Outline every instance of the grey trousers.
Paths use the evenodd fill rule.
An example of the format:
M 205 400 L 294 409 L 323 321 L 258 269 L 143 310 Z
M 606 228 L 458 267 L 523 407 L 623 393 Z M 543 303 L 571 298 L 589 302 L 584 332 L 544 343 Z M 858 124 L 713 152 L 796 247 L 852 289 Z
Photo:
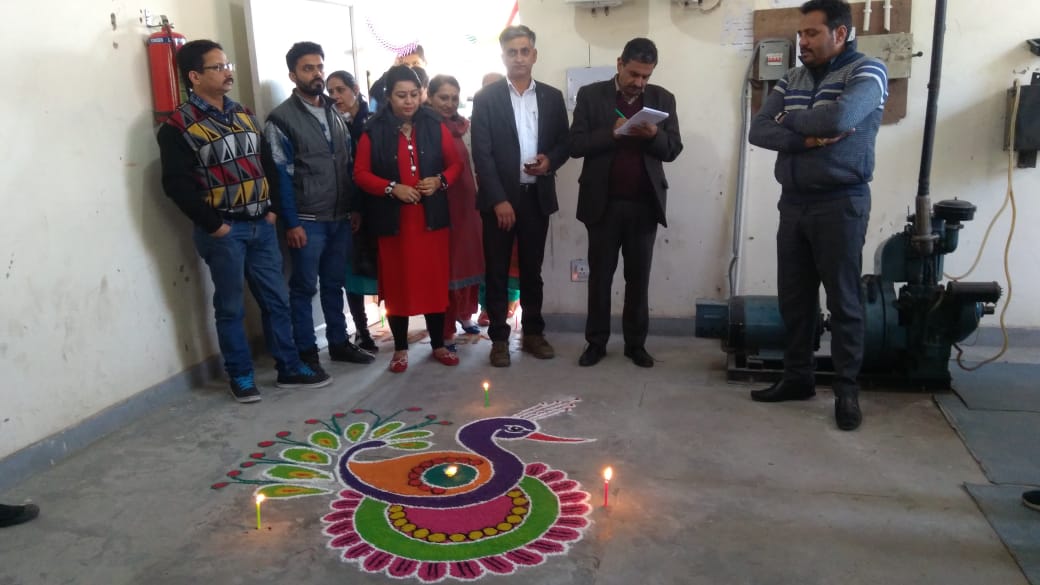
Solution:
M 815 366 L 813 347 L 819 309 L 819 286 L 823 284 L 827 297 L 827 309 L 831 316 L 831 352 L 835 373 L 833 388 L 836 395 L 858 393 L 857 377 L 861 368 L 864 341 L 863 304 L 861 288 L 862 254 L 871 205 L 869 195 L 803 203 L 790 203 L 782 200 L 778 205 L 780 220 L 777 236 L 778 287 L 780 311 L 786 330 L 786 344 L 784 360 L 784 380 L 800 383 L 813 383 Z

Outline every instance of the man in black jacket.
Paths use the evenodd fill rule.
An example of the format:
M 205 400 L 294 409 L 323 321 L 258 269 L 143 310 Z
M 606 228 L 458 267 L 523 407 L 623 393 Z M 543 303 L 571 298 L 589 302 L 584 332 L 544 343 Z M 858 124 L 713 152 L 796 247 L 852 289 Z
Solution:
M 585 224 L 589 235 L 588 254 L 589 265 L 588 310 L 585 333 L 588 344 L 579 361 L 580 366 L 591 366 L 603 359 L 610 332 L 611 288 L 620 250 L 624 258 L 625 297 L 622 320 L 625 349 L 624 354 L 640 367 L 653 367 L 654 360 L 644 348 L 649 326 L 648 288 L 653 250 L 658 224 L 666 227 L 666 200 L 667 184 L 662 163 L 674 161 L 682 150 L 674 96 L 665 89 L 647 83 L 658 62 L 657 48 L 649 38 L 635 38 L 627 43 L 617 61 L 617 74 L 613 79 L 584 86 L 578 92 L 570 136 L 570 155 L 576 158 L 585 158 L 580 179 L 577 218 Z M 658 124 L 642 123 L 627 130 L 620 127 L 644 107 L 666 112 L 669 116 Z
M 294 341 L 301 359 L 316 370 L 320 370 L 312 307 L 313 299 L 320 289 L 320 302 L 324 314 L 329 353 L 332 360 L 367 364 L 375 360 L 373 355 L 360 349 L 349 341 L 344 310 L 344 293 L 347 267 L 352 247 L 352 231 L 349 218 L 356 189 L 350 175 L 351 140 L 348 128 L 334 107 L 332 100 L 324 95 L 325 86 L 322 48 L 317 43 L 301 42 L 293 45 L 286 56 L 290 79 L 297 85 L 294 93 L 270 113 L 264 133 L 277 169 L 276 189 L 273 195 L 280 207 L 292 264 L 289 291 Z
M 477 206 L 482 216 L 487 308 L 490 320 L 489 335 L 492 341 L 490 360 L 494 367 L 510 366 L 508 342 L 510 331 L 506 316 L 508 273 L 514 238 L 518 247 L 520 294 L 523 300 L 522 349 L 543 360 L 554 357 L 554 350 L 544 337 L 544 320 L 542 316 L 543 286 L 541 270 L 550 215 L 558 209 L 554 173 L 568 160 L 567 113 L 562 94 L 558 89 L 533 79 L 531 70 L 537 59 L 534 31 L 523 25 L 507 27 L 499 36 L 508 77 L 484 87 L 474 97 L 471 133 L 474 164 L 478 182 Z

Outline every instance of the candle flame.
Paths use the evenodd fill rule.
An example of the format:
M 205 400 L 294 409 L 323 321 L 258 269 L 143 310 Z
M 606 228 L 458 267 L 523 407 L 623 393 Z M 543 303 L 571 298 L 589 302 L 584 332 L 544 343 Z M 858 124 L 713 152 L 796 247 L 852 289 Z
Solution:
M 609 481 L 612 479 L 613 473 L 612 467 L 608 466 L 604 471 L 603 474 L 605 481 Z
M 259 506 L 266 498 L 267 497 L 263 494 L 258 494 L 256 497 L 256 504 Z
M 490 383 L 488 381 L 484 381 L 482 385 L 483 388 L 486 393 L 488 391 L 490 387 Z
M 458 469 L 458 467 L 454 465 L 451 465 L 446 468 L 444 472 L 447 477 L 452 477 L 457 473 Z

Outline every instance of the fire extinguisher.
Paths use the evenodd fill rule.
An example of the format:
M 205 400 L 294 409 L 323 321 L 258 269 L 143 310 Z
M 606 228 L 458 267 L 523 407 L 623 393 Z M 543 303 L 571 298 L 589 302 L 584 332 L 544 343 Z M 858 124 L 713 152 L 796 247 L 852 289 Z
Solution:
M 162 14 L 159 29 L 147 38 L 149 68 L 151 75 L 155 123 L 161 123 L 174 112 L 180 103 L 186 99 L 182 92 L 175 56 L 177 51 L 186 43 L 186 37 L 173 31 L 173 26 L 168 20 L 166 16 Z

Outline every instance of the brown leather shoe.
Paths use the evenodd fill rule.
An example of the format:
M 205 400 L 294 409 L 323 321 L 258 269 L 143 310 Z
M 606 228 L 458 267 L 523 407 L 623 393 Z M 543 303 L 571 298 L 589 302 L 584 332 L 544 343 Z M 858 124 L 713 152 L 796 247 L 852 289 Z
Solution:
M 489 359 L 492 366 L 497 367 L 509 367 L 511 362 L 509 350 L 509 341 L 493 341 Z
M 523 335 L 522 340 L 521 349 L 539 359 L 551 359 L 555 357 L 555 353 L 553 348 L 543 335 L 535 335 Z

